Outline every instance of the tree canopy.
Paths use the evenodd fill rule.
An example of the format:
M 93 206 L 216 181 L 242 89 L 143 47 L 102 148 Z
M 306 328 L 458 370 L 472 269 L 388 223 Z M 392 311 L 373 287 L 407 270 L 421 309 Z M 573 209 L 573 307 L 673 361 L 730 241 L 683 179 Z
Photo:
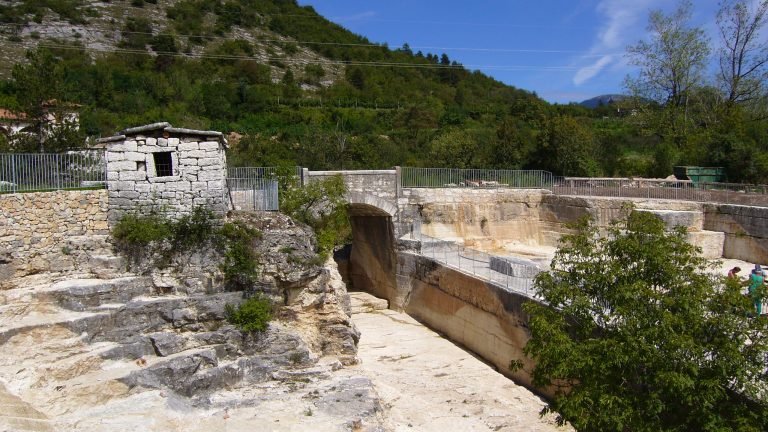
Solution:
M 75 0 L 52 2 L 21 0 L 0 6 L 0 23 L 19 30 L 1 38 L 21 38 L 24 46 L 40 45 L 19 59 L 9 79 L 0 80 L 0 107 L 39 118 L 41 101 L 54 99 L 78 107 L 81 129 L 46 135 L 10 134 L 0 138 L 3 149 L 17 152 L 54 151 L 83 146 L 86 137 L 108 136 L 126 127 L 161 121 L 197 129 L 214 129 L 244 137 L 231 140 L 230 161 L 239 166 L 299 165 L 319 170 L 390 168 L 395 165 L 550 170 L 556 175 L 669 176 L 673 165 L 723 166 L 730 182 L 768 183 L 768 133 L 765 24 L 768 1 L 724 0 L 716 19 L 721 35 L 710 42 L 722 68 L 713 75 L 700 66 L 710 60 L 704 32 L 687 20 L 695 5 L 684 1 L 673 13 L 652 12 L 649 17 L 649 38 L 630 47 L 631 58 L 639 67 L 639 73 L 626 82 L 637 98 L 616 98 L 592 110 L 578 104 L 549 104 L 533 93 L 497 81 L 480 72 L 467 70 L 447 54 L 415 52 L 406 44 L 395 50 L 350 32 L 291 0 L 181 0 L 174 3 L 134 0 L 128 8 L 113 2 L 96 9 Z M 81 19 L 85 28 L 94 14 L 115 13 L 114 18 L 115 52 L 95 50 L 78 39 L 49 39 L 24 26 L 31 21 Z M 9 61 L 0 68 L 12 69 Z
M 552 271 L 540 274 L 534 284 L 542 302 L 530 302 L 524 307 L 530 316 L 531 338 L 524 351 L 534 359 L 533 381 L 536 386 L 553 386 L 556 395 L 549 408 L 558 413 L 561 422 L 570 422 L 577 430 L 602 431 L 760 431 L 768 429 L 768 379 L 766 375 L 766 356 L 768 352 L 768 320 L 748 318 L 751 308 L 750 300 L 742 295 L 740 286 L 712 273 L 709 265 L 688 242 L 683 227 L 667 232 L 663 222 L 651 213 L 627 210 L 627 215 L 615 222 L 602 234 L 596 225 L 585 219 L 574 225 L 575 232 L 564 237 L 552 263 Z

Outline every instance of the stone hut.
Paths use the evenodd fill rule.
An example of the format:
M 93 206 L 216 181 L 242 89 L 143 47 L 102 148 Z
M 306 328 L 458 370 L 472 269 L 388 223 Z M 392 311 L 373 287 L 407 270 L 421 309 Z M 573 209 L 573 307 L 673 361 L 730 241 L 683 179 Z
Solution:
M 114 222 L 127 212 L 145 213 L 155 211 L 174 217 L 189 213 L 197 206 L 206 205 L 218 214 L 223 214 L 230 208 L 226 180 L 226 157 L 227 141 L 221 132 L 174 128 L 167 121 L 127 129 L 112 137 L 102 138 L 98 142 L 106 145 L 109 222 Z

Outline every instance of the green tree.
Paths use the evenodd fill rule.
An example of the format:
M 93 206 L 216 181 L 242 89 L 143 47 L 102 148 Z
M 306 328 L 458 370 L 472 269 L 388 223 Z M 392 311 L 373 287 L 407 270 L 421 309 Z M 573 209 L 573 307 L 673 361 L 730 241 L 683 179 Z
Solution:
M 332 251 L 335 246 L 346 244 L 351 237 L 351 229 L 349 223 L 347 211 L 348 205 L 345 198 L 346 186 L 341 175 L 334 176 L 319 180 L 314 180 L 302 186 L 299 183 L 293 167 L 281 167 L 277 175 L 280 192 L 280 211 L 298 221 L 306 224 L 313 228 L 317 236 L 317 250 L 321 257 L 326 257 Z
M 34 132 L 37 137 L 37 142 L 40 153 L 45 151 L 45 138 L 51 127 L 49 113 L 59 107 L 50 104 L 54 101 L 61 102 L 62 90 L 62 72 L 58 65 L 58 60 L 54 56 L 52 52 L 46 49 L 40 49 L 33 51 L 28 51 L 26 56 L 28 63 L 15 65 L 12 72 L 13 81 L 20 110 L 31 120 Z
M 431 141 L 430 146 L 430 153 L 432 164 L 437 167 L 458 168 L 463 169 L 472 168 L 477 147 L 477 144 L 472 136 L 467 131 L 460 129 L 449 129 Z
M 768 352 L 768 320 L 747 318 L 751 305 L 736 282 L 711 273 L 710 264 L 698 255 L 699 250 L 687 242 L 685 229 L 679 227 L 669 233 L 662 221 L 650 213 L 632 211 L 600 233 L 597 226 L 584 219 L 574 225 L 575 233 L 564 237 L 552 263 L 552 270 L 536 277 L 535 288 L 543 302 L 529 302 L 524 307 L 530 317 L 531 338 L 524 351 L 534 359 L 533 381 L 536 386 L 552 386 L 556 393 L 551 405 L 544 410 L 558 412 L 560 422 L 569 422 L 578 430 L 602 431 L 764 431 L 768 426 L 765 363 Z
M 591 130 L 572 117 L 556 117 L 547 121 L 546 128 L 539 136 L 539 145 L 536 158 L 540 166 L 559 175 L 568 176 L 591 176 L 597 174 L 597 165 L 595 157 L 596 140 Z
M 120 47 L 143 51 L 153 41 L 152 30 L 152 24 L 150 20 L 146 18 L 136 17 L 128 17 L 121 33 L 121 40 L 119 44 Z
M 508 115 L 499 125 L 496 131 L 496 141 L 492 151 L 490 161 L 493 166 L 504 169 L 521 169 L 528 161 L 529 155 L 533 150 L 535 143 L 535 138 L 530 129 L 522 122 Z
M 693 6 L 689 0 L 681 0 L 676 10 L 670 15 L 666 15 L 660 10 L 651 11 L 647 29 L 651 36 L 650 42 L 640 41 L 627 49 L 630 62 L 640 68 L 638 78 L 628 78 L 626 83 L 632 94 L 664 104 L 678 107 L 687 105 L 690 90 L 701 84 L 706 63 L 709 54 L 708 41 L 702 29 L 688 26 Z
M 720 67 L 718 78 L 722 86 L 726 99 L 730 102 L 750 102 L 765 94 L 765 83 L 768 78 L 768 43 L 761 31 L 768 21 L 768 0 L 753 2 L 754 8 L 746 0 L 723 0 L 717 15 L 717 22 L 722 41 L 722 46 L 719 53 L 719 63 Z

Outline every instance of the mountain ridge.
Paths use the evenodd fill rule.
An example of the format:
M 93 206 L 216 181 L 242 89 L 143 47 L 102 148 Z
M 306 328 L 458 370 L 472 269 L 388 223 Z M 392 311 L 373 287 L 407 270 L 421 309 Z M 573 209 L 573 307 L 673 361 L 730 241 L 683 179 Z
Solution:
M 603 94 L 579 102 L 579 105 L 592 109 L 596 108 L 600 106 L 608 105 L 620 102 L 630 98 L 630 96 L 619 94 Z

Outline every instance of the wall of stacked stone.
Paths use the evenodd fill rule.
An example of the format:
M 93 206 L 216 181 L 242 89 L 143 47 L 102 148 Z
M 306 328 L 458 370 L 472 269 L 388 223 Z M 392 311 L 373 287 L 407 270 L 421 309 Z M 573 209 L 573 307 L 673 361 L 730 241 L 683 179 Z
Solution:
M 396 199 L 397 183 L 396 170 L 368 170 L 346 171 L 309 171 L 304 169 L 304 181 L 308 182 L 330 178 L 337 175 L 341 175 L 349 192 L 370 194 L 386 200 L 390 200 L 394 203 Z
M 8 264 L 23 265 L 36 259 L 46 261 L 39 265 L 41 270 L 46 270 L 46 265 L 55 265 L 50 260 L 67 252 L 65 247 L 72 238 L 81 237 L 101 236 L 108 234 L 107 211 L 107 190 L 89 190 L 87 191 L 61 191 L 0 195 L 0 264 Z
M 125 213 L 145 213 L 156 210 L 173 218 L 191 212 L 194 207 L 204 205 L 223 215 L 227 210 L 229 203 L 226 184 L 226 165 L 225 150 L 219 141 L 209 141 L 210 137 L 196 136 L 187 136 L 166 138 L 137 135 L 128 137 L 123 141 L 109 144 L 107 150 L 107 182 L 109 193 L 109 220 L 114 223 Z M 170 152 L 172 163 L 172 176 L 157 176 L 153 153 Z
M 723 252 L 723 258 L 731 258 L 768 265 L 768 207 L 757 207 L 722 204 L 704 204 L 704 229 L 713 231 L 717 231 L 725 233 Z

